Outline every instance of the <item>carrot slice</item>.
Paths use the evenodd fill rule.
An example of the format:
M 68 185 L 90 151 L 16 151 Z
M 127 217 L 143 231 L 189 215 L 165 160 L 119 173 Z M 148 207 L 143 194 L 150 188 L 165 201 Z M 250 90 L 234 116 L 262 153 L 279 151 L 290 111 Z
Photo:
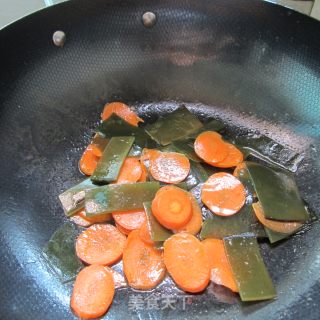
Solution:
M 144 148 L 142 151 L 140 159 L 143 163 L 143 161 L 149 160 L 154 157 L 157 157 L 160 153 L 160 151 L 154 149 L 150 149 Z
M 124 246 L 125 244 L 126 238 L 117 228 L 112 225 L 108 224 L 95 224 L 87 229 L 81 233 L 77 239 L 76 244 L 76 252 L 78 257 L 83 261 L 88 264 L 93 264 L 110 265 L 114 263 L 120 259 L 122 255 Z
M 185 191 L 173 186 L 167 186 L 162 188 L 157 192 L 155 197 L 152 203 L 152 212 L 153 214 L 160 224 L 169 229 L 175 229 L 180 228 L 187 224 L 190 220 L 192 216 L 192 210 L 191 201 L 189 197 L 185 192 Z
M 192 209 L 192 216 L 190 220 L 187 224 L 180 228 L 175 230 L 172 230 L 176 233 L 183 232 L 187 232 L 191 234 L 195 235 L 201 230 L 202 224 L 202 212 L 200 207 L 197 201 L 194 196 L 191 193 L 187 192 L 185 193 L 188 194 L 188 195 L 191 201 Z
M 236 147 L 233 145 L 229 143 L 225 143 L 227 146 L 228 150 L 228 154 L 225 159 L 219 162 L 212 164 L 216 167 L 223 168 L 229 168 L 237 166 L 239 163 L 243 162 L 243 155 L 241 151 Z
M 202 291 L 206 288 L 210 280 L 210 269 L 208 259 L 205 252 L 204 247 L 196 237 L 188 233 L 182 232 L 184 233 L 179 233 L 172 236 L 164 242 L 164 262 L 169 273 L 179 288 L 185 291 L 194 293 Z
M 114 113 L 130 124 L 137 127 L 139 122 L 145 122 L 141 118 L 137 116 L 137 114 L 133 111 L 125 104 L 121 102 L 111 102 L 113 103 L 106 104 L 102 113 L 101 117 L 104 122 L 106 120 Z
M 129 234 L 123 254 L 123 269 L 129 284 L 132 288 L 143 290 L 148 290 L 155 287 L 163 280 L 166 271 L 162 256 L 162 252 L 151 245 L 147 244 L 140 238 L 138 230 L 134 230 Z
M 239 180 L 231 174 L 223 172 L 219 172 L 212 175 L 204 184 L 201 191 L 201 198 L 203 203 L 214 213 L 221 216 L 229 216 L 234 214 L 238 212 L 242 207 L 245 204 L 246 196 L 245 188 Z
M 142 225 L 139 230 L 139 235 L 140 237 L 145 243 L 153 245 L 155 243 L 153 240 L 152 241 L 151 234 L 148 223 L 146 220 Z
M 120 225 L 119 226 L 116 222 L 116 226 L 119 231 L 123 234 L 125 235 L 129 235 L 132 230 L 129 230 L 125 228 Z
M 206 239 L 202 241 L 209 263 L 211 271 L 211 281 L 219 285 L 222 285 L 229 288 L 234 292 L 238 292 L 238 288 L 234 279 L 232 272 L 225 250 L 223 240 L 217 239 Z
M 89 217 L 90 216 L 86 216 L 86 214 L 85 209 L 82 209 L 77 212 L 78 216 L 79 215 L 84 219 L 92 223 L 100 223 L 105 222 L 111 219 L 111 217 L 109 213 L 103 214 L 98 215 Z
M 233 175 L 238 178 L 239 177 L 240 177 L 242 173 L 241 171 L 245 169 L 247 169 L 247 167 L 245 162 L 240 162 L 242 163 L 239 163 L 236 167 L 233 172 Z
M 117 184 L 134 183 L 138 181 L 142 174 L 142 169 L 140 163 L 138 159 L 134 157 L 127 157 L 124 162 L 121 168 L 118 178 L 114 183 Z
M 76 279 L 71 298 L 71 307 L 76 316 L 87 319 L 97 318 L 106 313 L 113 300 L 115 290 L 114 281 L 111 273 L 101 265 L 91 265 L 81 270 Z
M 264 225 L 266 227 L 276 232 L 285 234 L 289 234 L 294 232 L 299 229 L 303 226 L 303 223 L 299 222 L 287 222 L 279 221 L 268 219 L 265 218 L 261 204 L 258 202 L 252 204 L 255 214 L 260 223 Z
M 134 209 L 136 210 L 123 211 L 119 211 L 112 213 L 112 215 L 117 225 L 121 226 L 122 227 L 127 230 L 131 231 L 137 229 L 139 229 L 146 220 L 146 214 L 144 210 L 145 209 Z
M 104 267 L 107 271 L 111 273 L 112 277 L 113 277 L 115 289 L 126 287 L 127 287 L 127 284 L 125 279 L 123 275 L 122 274 L 107 266 L 104 266 Z
M 83 227 L 88 227 L 92 225 L 92 223 L 83 218 L 80 214 L 76 214 L 72 216 L 71 215 L 70 220 L 73 222 L 77 225 Z
M 81 172 L 88 176 L 92 175 L 94 171 L 96 168 L 97 164 L 100 159 L 100 158 L 96 156 L 93 152 L 93 148 L 91 144 L 89 144 L 82 155 L 82 156 L 79 162 L 79 168 Z
M 195 151 L 198 156 L 207 163 L 211 165 L 215 165 L 215 164 L 224 160 L 228 156 L 229 149 L 226 143 L 222 140 L 221 135 L 216 132 L 212 131 L 205 131 L 198 136 L 195 141 L 194 146 Z
M 158 152 L 157 154 L 153 153 L 150 159 L 150 173 L 154 179 L 163 182 L 172 184 L 181 182 L 188 176 L 190 169 L 190 163 L 188 158 L 184 155 L 179 153 L 171 152 Z
M 142 170 L 142 173 L 140 177 L 137 182 L 146 182 L 147 180 L 148 174 L 147 169 L 143 162 L 144 161 L 140 161 L 140 165 Z
M 110 220 L 110 214 L 104 214 L 90 217 L 86 216 L 85 210 L 83 209 L 81 209 L 75 213 L 70 219 L 72 221 L 78 225 L 84 227 L 88 227 L 94 223 L 105 222 L 109 220 Z

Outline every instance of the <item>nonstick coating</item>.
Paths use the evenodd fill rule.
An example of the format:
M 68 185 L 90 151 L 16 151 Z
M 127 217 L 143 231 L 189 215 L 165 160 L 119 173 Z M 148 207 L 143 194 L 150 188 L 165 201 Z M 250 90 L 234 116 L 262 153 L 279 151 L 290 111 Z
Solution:
M 69 307 L 69 300 L 72 284 L 63 285 L 48 271 L 41 255 L 41 249 L 56 229 L 66 220 L 57 199 L 59 193 L 81 179 L 77 166 L 78 160 L 93 131 L 105 102 L 119 99 L 137 107 L 142 117 L 151 122 L 158 115 L 168 112 L 183 102 L 201 118 L 217 116 L 242 129 L 257 130 L 305 154 L 305 159 L 296 175 L 302 195 L 313 212 L 320 214 L 319 180 L 320 84 L 320 25 L 316 21 L 284 8 L 264 2 L 249 0 L 161 0 L 136 1 L 80 0 L 69 2 L 38 12 L 0 31 L 0 210 L 1 214 L 0 239 L 1 270 L 0 277 L 0 319 L 74 319 Z M 119 290 L 105 319 L 318 319 L 320 298 L 320 253 L 319 226 L 316 222 L 308 232 L 296 236 L 272 248 L 266 243 L 262 243 L 262 252 L 278 291 L 278 300 L 243 305 L 221 289 L 211 286 L 203 295 L 195 295 L 184 311 L 180 308 L 160 310 L 129 310 L 128 300 L 134 292 L 128 289 Z M 158 17 L 154 28 L 146 29 L 140 21 L 144 11 L 154 11 Z M 52 35 L 55 30 L 63 30 L 68 37 L 64 48 L 53 46 Z M 181 294 L 178 290 L 172 289 L 166 281 L 154 294 Z

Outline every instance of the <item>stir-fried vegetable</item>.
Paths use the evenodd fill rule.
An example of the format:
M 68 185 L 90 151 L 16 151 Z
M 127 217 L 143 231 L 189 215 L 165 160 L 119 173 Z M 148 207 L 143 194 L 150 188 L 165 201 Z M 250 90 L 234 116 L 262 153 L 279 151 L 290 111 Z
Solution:
M 67 282 L 74 279 L 79 271 L 83 266 L 80 261 L 76 256 L 74 243 L 76 238 L 80 232 L 80 231 L 74 224 L 70 223 L 66 223 L 54 233 L 49 241 L 43 249 L 43 254 L 49 266 L 59 278 L 63 282 Z
M 130 286 L 136 289 L 143 290 L 148 290 L 157 286 L 164 278 L 166 270 L 162 257 L 162 252 L 150 244 L 147 244 L 140 239 L 138 230 L 131 232 L 127 239 L 126 245 L 124 249 L 123 258 L 123 269 Z
M 107 104 L 106 104 L 103 111 L 101 115 L 102 120 L 106 120 L 109 118 L 114 114 L 115 114 L 130 124 L 130 125 L 137 126 L 139 122 L 145 122 L 141 118 L 137 116 L 135 112 L 130 109 L 127 105 L 121 102 L 115 102 Z
M 155 123 L 146 126 L 145 129 L 148 134 L 158 143 L 162 145 L 168 145 L 173 141 L 181 139 L 186 137 L 198 131 L 202 127 L 202 123 L 185 107 L 181 107 L 168 115 L 167 117 L 158 119 Z
M 75 224 L 85 228 L 82 232 L 73 224 L 68 223 L 55 233 L 44 250 L 44 255 L 49 265 L 63 281 L 71 280 L 83 266 L 82 262 L 88 265 L 78 274 L 71 299 L 71 308 L 79 318 L 101 317 L 111 305 L 114 294 L 116 277 L 112 265 L 122 259 L 124 273 L 129 286 L 137 290 L 149 290 L 155 288 L 163 279 L 167 271 L 180 289 L 190 293 L 197 293 L 205 290 L 210 280 L 217 285 L 224 286 L 240 296 L 243 301 L 274 299 L 276 292 L 261 256 L 257 239 L 268 238 L 270 243 L 275 243 L 288 237 L 301 229 L 308 219 L 308 212 L 299 194 L 293 175 L 282 168 L 294 169 L 300 156 L 266 137 L 236 136 L 219 120 L 213 120 L 203 124 L 185 106 L 151 124 L 143 125 L 143 120 L 125 104 L 117 102 L 106 105 L 102 113 L 102 120 L 93 139 L 82 155 L 79 166 L 80 170 L 91 177 L 59 195 L 64 212 Z M 266 161 L 267 165 L 244 160 L 248 154 Z M 278 156 L 277 152 L 281 153 L 280 166 L 275 166 Z
M 175 229 L 180 228 L 186 225 L 190 220 L 192 216 L 192 208 L 191 201 L 189 197 L 185 192 L 185 191 L 173 186 L 168 186 L 162 188 L 157 192 L 153 201 L 152 202 L 152 212 L 153 214 L 160 224 L 169 229 Z
M 80 318 L 97 318 L 103 315 L 108 309 L 112 302 L 115 290 L 114 281 L 111 272 L 104 267 L 99 265 L 93 265 L 83 269 L 78 275 L 74 287 L 70 305 L 75 314 Z
M 59 199 L 62 205 L 64 211 L 67 216 L 71 216 L 76 213 L 79 209 L 84 208 L 85 192 L 85 190 L 90 189 L 96 188 L 97 186 L 93 184 L 90 178 L 89 178 L 72 187 L 61 194 L 59 195 Z
M 103 137 L 109 138 L 121 136 L 135 136 L 135 143 L 143 147 L 152 147 L 153 143 L 150 142 L 151 139 L 145 131 L 139 127 L 131 125 L 115 114 L 112 114 L 108 119 L 104 121 L 97 127 L 97 131 L 105 136 Z
M 113 137 L 110 141 L 105 149 L 99 162 L 98 163 L 96 168 L 91 177 L 91 180 L 96 183 L 106 183 L 116 181 L 119 175 L 120 170 L 127 155 L 134 141 L 134 137 Z
M 162 242 L 169 238 L 173 233 L 172 232 L 172 231 L 162 226 L 153 215 L 151 206 L 151 202 L 145 202 L 144 205 L 145 210 L 147 217 L 148 229 L 149 227 L 150 232 L 150 236 L 152 240 L 152 241 L 157 242 L 161 241 Z
M 86 191 L 85 204 L 86 214 L 89 216 L 98 215 L 104 213 L 111 213 L 115 211 L 132 210 L 142 208 L 144 202 L 152 201 L 157 191 L 160 187 L 159 182 L 146 182 L 142 183 L 113 185 L 109 185 L 89 190 Z
M 225 217 L 214 215 L 204 221 L 200 234 L 201 239 L 212 238 L 218 239 L 222 239 L 229 236 L 241 234 L 250 232 L 254 233 L 258 237 L 266 237 L 263 227 L 257 220 L 254 215 L 254 212 L 251 205 L 245 205 L 238 213 L 229 217 Z
M 298 191 L 296 184 L 292 175 L 288 172 L 280 169 L 274 170 L 268 167 L 252 162 L 246 164 L 260 203 L 262 207 L 265 218 L 283 221 L 306 221 L 308 218 L 308 213 Z
M 242 301 L 253 301 L 271 299 L 276 297 L 276 292 L 262 258 L 260 252 L 258 244 L 254 236 L 246 235 L 239 235 L 223 239 L 229 263 L 238 288 L 240 295 Z
M 76 242 L 76 252 L 78 257 L 83 261 L 88 264 L 92 264 L 111 265 L 119 260 L 122 256 L 123 250 L 125 243 L 126 237 L 117 230 L 117 228 L 109 224 L 96 224 L 87 229 L 81 233 Z
M 217 239 L 207 239 L 202 242 L 209 262 L 210 270 L 210 277 L 211 281 L 219 285 L 222 285 L 230 289 L 235 292 L 239 291 L 232 272 L 230 264 L 228 260 L 224 246 L 223 240 Z
M 165 241 L 164 246 L 164 260 L 166 268 L 178 287 L 185 291 L 194 293 L 203 291 L 209 283 L 210 277 L 210 268 L 208 259 L 202 243 L 194 236 L 188 233 L 183 232 L 174 235 Z
M 244 187 L 240 181 L 236 178 L 230 174 L 221 172 L 212 175 L 204 184 L 202 188 L 201 194 L 201 198 L 204 204 L 213 212 L 218 215 L 225 216 L 229 216 L 237 213 L 242 208 L 245 203 L 246 196 Z

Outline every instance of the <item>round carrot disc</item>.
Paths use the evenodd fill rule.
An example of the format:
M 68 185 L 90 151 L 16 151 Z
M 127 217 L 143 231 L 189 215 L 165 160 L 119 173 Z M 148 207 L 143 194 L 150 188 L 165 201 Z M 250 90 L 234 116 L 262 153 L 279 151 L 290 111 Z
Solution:
M 246 195 L 245 189 L 241 182 L 235 177 L 228 173 L 220 172 L 212 175 L 204 184 L 201 191 L 201 198 L 203 203 L 214 213 L 218 215 L 225 216 L 229 216 L 234 214 L 238 212 L 242 207 L 245 203 Z
M 203 246 L 199 240 L 194 236 L 188 233 L 182 232 L 183 233 L 178 233 L 172 236 L 164 242 L 164 262 L 169 273 L 179 288 L 185 291 L 194 293 L 203 291 L 209 283 L 210 277 L 210 272 L 209 263 Z
M 107 311 L 113 300 L 115 290 L 113 276 L 104 266 L 96 265 L 91 265 L 81 270 L 77 277 L 74 285 L 70 304 L 73 311 L 77 317 L 88 319 L 97 318 L 103 315 Z
M 197 136 L 195 141 L 194 146 L 195 151 L 198 156 L 208 164 L 213 165 L 224 160 L 227 156 L 229 151 L 227 144 L 222 140 L 221 135 L 216 132 L 212 131 L 206 131 Z
M 184 155 L 179 153 L 171 152 L 158 152 L 157 155 L 153 155 L 150 159 L 150 170 L 149 168 L 151 174 L 154 179 L 159 181 L 172 184 L 181 182 L 188 176 L 190 169 L 190 163 L 188 158 Z
M 133 111 L 125 104 L 121 102 L 111 102 L 113 103 L 106 104 L 102 113 L 101 117 L 103 121 L 106 120 L 114 113 L 130 124 L 137 127 L 139 122 L 145 122 L 141 118 L 137 116 L 137 114 Z
M 143 240 L 145 243 L 153 245 L 155 242 L 152 240 L 149 225 L 147 221 L 145 221 L 142 225 L 139 230 L 139 235 L 142 241 Z
M 228 153 L 225 159 L 220 162 L 214 163 L 215 168 L 216 167 L 223 168 L 229 168 L 237 166 L 239 163 L 243 162 L 243 155 L 241 151 L 233 145 L 229 143 L 226 143 L 226 145 L 228 149 Z
M 116 223 L 122 227 L 130 231 L 135 229 L 139 229 L 146 220 L 146 214 L 144 210 L 145 209 L 137 209 L 135 210 L 114 212 L 112 215 Z
M 120 259 L 122 255 L 124 246 L 125 244 L 126 238 L 117 228 L 112 225 L 108 224 L 95 224 L 87 229 L 81 233 L 77 239 L 76 244 L 76 252 L 78 257 L 83 261 L 88 264 L 93 264 L 110 265 L 114 263 Z
M 138 230 L 134 230 L 128 236 L 123 255 L 123 269 L 129 284 L 132 288 L 143 290 L 148 290 L 155 287 L 163 280 L 166 271 L 162 256 L 162 252 L 151 245 L 147 244 L 140 238 Z
M 98 157 L 94 154 L 92 145 L 90 143 L 82 155 L 82 156 L 79 162 L 79 168 L 82 173 L 89 176 L 93 174 L 100 159 L 100 157 Z
M 191 234 L 196 235 L 200 230 L 202 226 L 202 212 L 200 207 L 197 201 L 194 196 L 190 193 L 186 191 L 185 191 L 187 195 L 188 194 L 191 201 L 192 209 L 192 216 L 190 220 L 187 224 L 180 228 L 172 231 L 176 232 L 174 233 L 183 232 L 187 232 Z
M 238 288 L 234 279 L 232 271 L 226 254 L 223 241 L 219 239 L 206 239 L 202 241 L 209 263 L 211 272 L 211 281 L 219 285 L 222 285 L 229 288 L 234 292 L 238 292 Z
M 191 201 L 188 195 L 185 191 L 173 186 L 167 186 L 162 188 L 157 192 L 155 197 L 152 203 L 152 212 L 153 214 L 160 224 L 169 229 L 175 229 L 180 228 L 187 224 L 190 220 L 192 216 L 192 210 Z
M 142 170 L 142 173 L 138 181 L 139 182 L 146 182 L 148 177 L 148 174 L 146 166 L 144 165 L 143 161 L 140 161 L 140 165 Z
M 116 184 L 134 183 L 138 181 L 142 174 L 142 170 L 141 165 L 139 159 L 138 159 L 134 157 L 130 157 L 126 158 L 121 168 L 118 178 L 115 183 Z
M 129 229 L 124 228 L 120 225 L 116 223 L 116 226 L 119 231 L 123 234 L 125 235 L 129 235 L 132 230 L 127 230 Z

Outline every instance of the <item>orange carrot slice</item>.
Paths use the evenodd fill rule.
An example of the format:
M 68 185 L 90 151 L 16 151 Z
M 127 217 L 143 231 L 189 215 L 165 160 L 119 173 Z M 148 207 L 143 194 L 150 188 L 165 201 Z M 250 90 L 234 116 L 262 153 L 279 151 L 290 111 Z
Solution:
M 147 221 L 145 221 L 142 225 L 139 230 L 139 235 L 141 239 L 142 240 L 147 244 L 148 244 L 152 245 L 156 243 L 152 240 L 151 235 L 151 233 Z
M 204 184 L 201 191 L 201 198 L 203 203 L 214 213 L 221 216 L 229 216 L 234 214 L 238 212 L 242 207 L 245 204 L 246 196 L 245 188 L 239 180 L 231 174 L 223 172 L 219 172 L 212 175 Z
M 127 287 L 127 284 L 125 279 L 123 275 L 122 274 L 107 266 L 104 266 L 104 267 L 107 271 L 111 273 L 112 277 L 113 277 L 115 289 L 126 287 Z
M 132 230 L 129 230 L 125 228 L 120 225 L 119 226 L 116 222 L 116 226 L 119 231 L 123 234 L 125 235 L 129 235 Z
M 192 210 L 191 201 L 189 197 L 185 192 L 185 191 L 173 186 L 167 186 L 162 188 L 157 192 L 155 197 L 152 203 L 152 210 L 153 214 L 160 224 L 169 229 L 177 229 L 182 227 L 187 224 L 190 220 L 192 216 Z
M 146 220 L 146 214 L 144 210 L 145 209 L 134 209 L 136 210 L 124 211 L 120 211 L 112 213 L 112 215 L 117 225 L 118 225 L 122 227 L 127 230 L 131 231 L 137 229 L 139 229 Z
M 149 160 L 154 157 L 157 157 L 160 153 L 160 151 L 153 149 L 144 148 L 142 151 L 140 159 L 140 161 L 144 162 L 143 161 Z
M 176 233 L 183 232 L 187 232 L 191 234 L 195 235 L 201 230 L 202 224 L 202 212 L 200 207 L 197 201 L 194 196 L 190 193 L 186 192 L 188 195 L 191 201 L 192 209 L 192 216 L 190 220 L 187 224 L 180 228 L 175 230 L 172 230 Z
M 147 244 L 140 238 L 138 230 L 134 230 L 129 234 L 123 254 L 123 269 L 129 285 L 133 288 L 141 290 L 148 290 L 155 287 L 163 280 L 166 271 L 162 256 L 162 252 L 151 245 Z
M 125 244 L 126 238 L 117 228 L 112 225 L 108 224 L 95 224 L 84 231 L 80 234 L 76 241 L 76 252 L 78 257 L 83 261 L 88 264 L 93 264 L 110 265 L 114 263 L 120 259 L 122 255 L 124 246 Z
M 210 269 L 208 260 L 203 246 L 199 240 L 194 236 L 188 233 L 182 232 L 172 236 L 164 242 L 164 262 L 169 273 L 179 288 L 185 291 L 194 293 L 202 291 L 206 288 L 210 280 Z
M 115 183 L 116 184 L 134 183 L 138 181 L 142 174 L 142 169 L 140 163 L 140 162 L 137 158 L 133 157 L 130 157 L 126 158 L 121 168 L 118 178 Z
M 300 222 L 287 222 L 279 221 L 268 219 L 265 218 L 262 206 L 259 202 L 257 202 L 252 204 L 255 214 L 260 223 L 264 225 L 266 227 L 276 232 L 285 234 L 289 234 L 294 232 L 301 228 L 304 224 Z
M 178 183 L 184 180 L 188 176 L 190 169 L 190 163 L 188 158 L 184 155 L 179 153 L 171 152 L 156 152 L 158 153 L 153 153 L 150 159 L 150 173 L 154 179 L 163 182 L 173 184 Z
M 195 151 L 198 156 L 207 163 L 211 165 L 215 165 L 217 163 L 223 161 L 227 157 L 229 150 L 228 146 L 222 139 L 221 135 L 216 132 L 210 131 L 205 131 L 198 136 L 195 141 L 194 146 Z
M 242 170 L 247 169 L 246 164 L 245 162 L 240 162 L 242 163 L 239 163 L 236 167 L 233 172 L 233 175 L 238 178 L 239 177 L 242 175 Z
M 99 223 L 108 221 L 109 219 L 110 221 L 110 214 L 104 214 L 90 217 L 86 216 L 85 211 L 84 209 L 80 209 L 77 213 L 73 215 L 70 219 L 72 221 L 76 224 L 83 227 L 88 227 L 95 223 Z
M 114 113 L 130 124 L 137 127 L 139 122 L 145 122 L 141 118 L 137 116 L 137 114 L 133 111 L 125 104 L 121 102 L 111 102 L 113 103 L 106 104 L 102 113 L 101 117 L 103 121 L 106 120 Z
M 229 288 L 234 292 L 238 292 L 238 289 L 232 273 L 232 272 L 225 250 L 223 240 L 217 239 L 206 239 L 202 241 L 209 263 L 211 271 L 211 281 L 219 285 L 222 285 Z
M 97 318 L 106 313 L 113 300 L 115 289 L 112 274 L 102 266 L 98 265 L 91 265 L 81 270 L 76 279 L 71 298 L 71 307 L 76 316 L 83 319 L 88 319 Z
M 91 144 L 89 144 L 87 148 L 85 150 L 79 162 L 79 168 L 81 172 L 88 176 L 92 175 L 97 165 L 100 158 L 96 156 L 93 152 L 93 148 Z
M 147 169 L 143 162 L 144 161 L 140 161 L 140 165 L 142 170 L 142 173 L 140 177 L 137 182 L 146 182 L 148 177 L 148 174 Z
M 80 214 L 74 214 L 74 215 L 70 217 L 70 220 L 76 224 L 77 225 L 83 227 L 88 227 L 92 225 L 92 223 L 83 218 Z
M 104 138 L 98 133 L 96 133 L 91 142 L 92 150 L 93 154 L 100 158 L 101 158 L 102 155 L 105 148 L 109 141 L 108 139 Z
M 216 167 L 223 168 L 229 168 L 237 166 L 239 163 L 243 162 L 243 155 L 241 151 L 236 147 L 233 145 L 229 143 L 226 143 L 228 150 L 228 154 L 225 159 L 219 162 L 212 164 Z

